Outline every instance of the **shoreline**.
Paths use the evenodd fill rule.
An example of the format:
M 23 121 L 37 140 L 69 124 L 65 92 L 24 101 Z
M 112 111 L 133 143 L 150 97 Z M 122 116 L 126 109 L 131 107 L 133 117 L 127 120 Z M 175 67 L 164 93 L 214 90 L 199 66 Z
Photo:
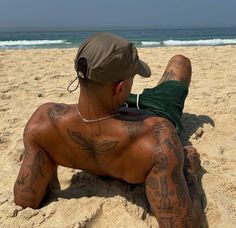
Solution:
M 185 48 L 203 48 L 226 47 L 236 48 L 236 44 L 227 44 L 223 45 L 172 45 L 174 46 L 170 45 L 150 46 L 135 46 L 136 48 L 141 50 L 144 49 L 149 49 L 166 48 Z M 26 50 L 62 50 L 60 49 L 64 50 L 77 49 L 80 47 L 78 46 L 76 47 L 38 47 L 30 48 L 32 47 L 26 48 L 28 47 L 22 48 L 24 47 L 16 48 L 0 48 L 0 52 L 3 51 L 9 51 Z

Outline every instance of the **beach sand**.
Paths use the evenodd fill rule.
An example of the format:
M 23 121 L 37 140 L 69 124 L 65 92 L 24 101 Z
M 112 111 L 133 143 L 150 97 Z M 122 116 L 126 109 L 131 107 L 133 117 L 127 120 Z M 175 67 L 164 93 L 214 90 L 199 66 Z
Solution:
M 41 209 L 33 210 L 29 208 L 23 209 L 13 203 L 13 196 L 12 189 L 18 173 L 24 151 L 22 137 L 24 126 L 31 115 L 40 104 L 47 102 L 76 103 L 78 98 L 78 91 L 71 94 L 66 91 L 67 86 L 74 78 L 73 60 L 77 49 L 44 49 L 22 50 L 0 50 L 0 57 L 0 156 L 0 227 L 98 227 L 105 228 L 124 227 L 133 228 L 158 227 L 155 217 L 151 213 L 146 199 L 143 185 L 130 185 L 118 180 L 100 178 L 77 170 L 59 167 L 59 179 L 63 190 L 47 194 L 48 199 Z M 201 181 L 203 189 L 204 206 L 209 227 L 236 227 L 236 221 L 236 46 L 226 46 L 222 47 L 177 47 L 147 48 L 139 49 L 140 57 L 148 63 L 152 70 L 152 77 L 148 79 L 143 79 L 136 77 L 132 92 L 141 92 L 144 87 L 151 87 L 155 85 L 161 76 L 169 59 L 175 54 L 183 54 L 191 58 L 193 69 L 192 82 L 185 105 L 183 120 L 185 130 L 181 137 L 184 144 L 191 144 L 196 147 L 201 156 L 202 162 Z

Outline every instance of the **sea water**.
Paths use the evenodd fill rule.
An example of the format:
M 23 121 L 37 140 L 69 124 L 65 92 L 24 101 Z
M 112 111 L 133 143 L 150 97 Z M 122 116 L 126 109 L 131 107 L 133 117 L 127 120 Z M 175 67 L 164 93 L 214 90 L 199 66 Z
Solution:
M 236 28 L 205 28 L 203 29 L 142 29 L 108 30 L 76 31 L 60 31 L 52 32 L 54 31 L 15 32 L 0 32 L 0 49 L 27 48 L 69 48 L 78 47 L 85 38 L 96 32 L 110 32 L 123 37 L 134 43 L 135 47 L 150 47 L 173 46 L 208 46 L 231 45 L 236 45 Z

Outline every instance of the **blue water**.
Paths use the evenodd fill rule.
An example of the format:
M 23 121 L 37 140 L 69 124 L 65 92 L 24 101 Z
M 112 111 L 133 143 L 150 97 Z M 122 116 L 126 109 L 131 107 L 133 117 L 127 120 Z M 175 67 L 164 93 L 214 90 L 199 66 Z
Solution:
M 132 42 L 138 47 L 149 47 L 172 46 L 198 46 L 231 45 L 236 45 L 236 28 L 213 28 L 209 29 L 154 29 L 150 30 L 144 29 L 136 30 L 132 29 L 128 30 L 105 30 L 121 36 Z M 0 49 L 25 48 L 67 48 L 78 47 L 84 39 L 93 33 L 99 31 L 92 31 L 50 32 L 0 32 Z

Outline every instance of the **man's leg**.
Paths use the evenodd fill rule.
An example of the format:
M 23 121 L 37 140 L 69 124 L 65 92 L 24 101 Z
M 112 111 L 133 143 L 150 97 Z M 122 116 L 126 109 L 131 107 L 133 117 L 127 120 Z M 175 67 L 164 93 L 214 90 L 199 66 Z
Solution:
M 161 79 L 160 80 L 157 85 L 158 85 L 166 81 L 173 80 L 182 81 L 180 82 L 184 83 L 188 88 L 190 84 L 192 71 L 191 62 L 188 58 L 182 55 L 176 55 L 172 57 L 169 62 Z
M 200 170 L 200 160 L 199 155 L 194 147 L 185 147 L 184 150 L 184 173 L 186 184 L 187 184 L 191 201 L 194 208 L 199 221 L 202 219 L 203 211 L 201 204 L 200 194 L 199 193 L 197 183 L 197 176 Z M 162 77 L 158 83 L 158 85 L 166 81 L 171 80 L 175 80 L 179 81 L 183 83 L 188 87 L 190 86 L 192 72 L 191 61 L 186 57 L 182 55 L 174 55 L 170 60 L 168 64 Z

